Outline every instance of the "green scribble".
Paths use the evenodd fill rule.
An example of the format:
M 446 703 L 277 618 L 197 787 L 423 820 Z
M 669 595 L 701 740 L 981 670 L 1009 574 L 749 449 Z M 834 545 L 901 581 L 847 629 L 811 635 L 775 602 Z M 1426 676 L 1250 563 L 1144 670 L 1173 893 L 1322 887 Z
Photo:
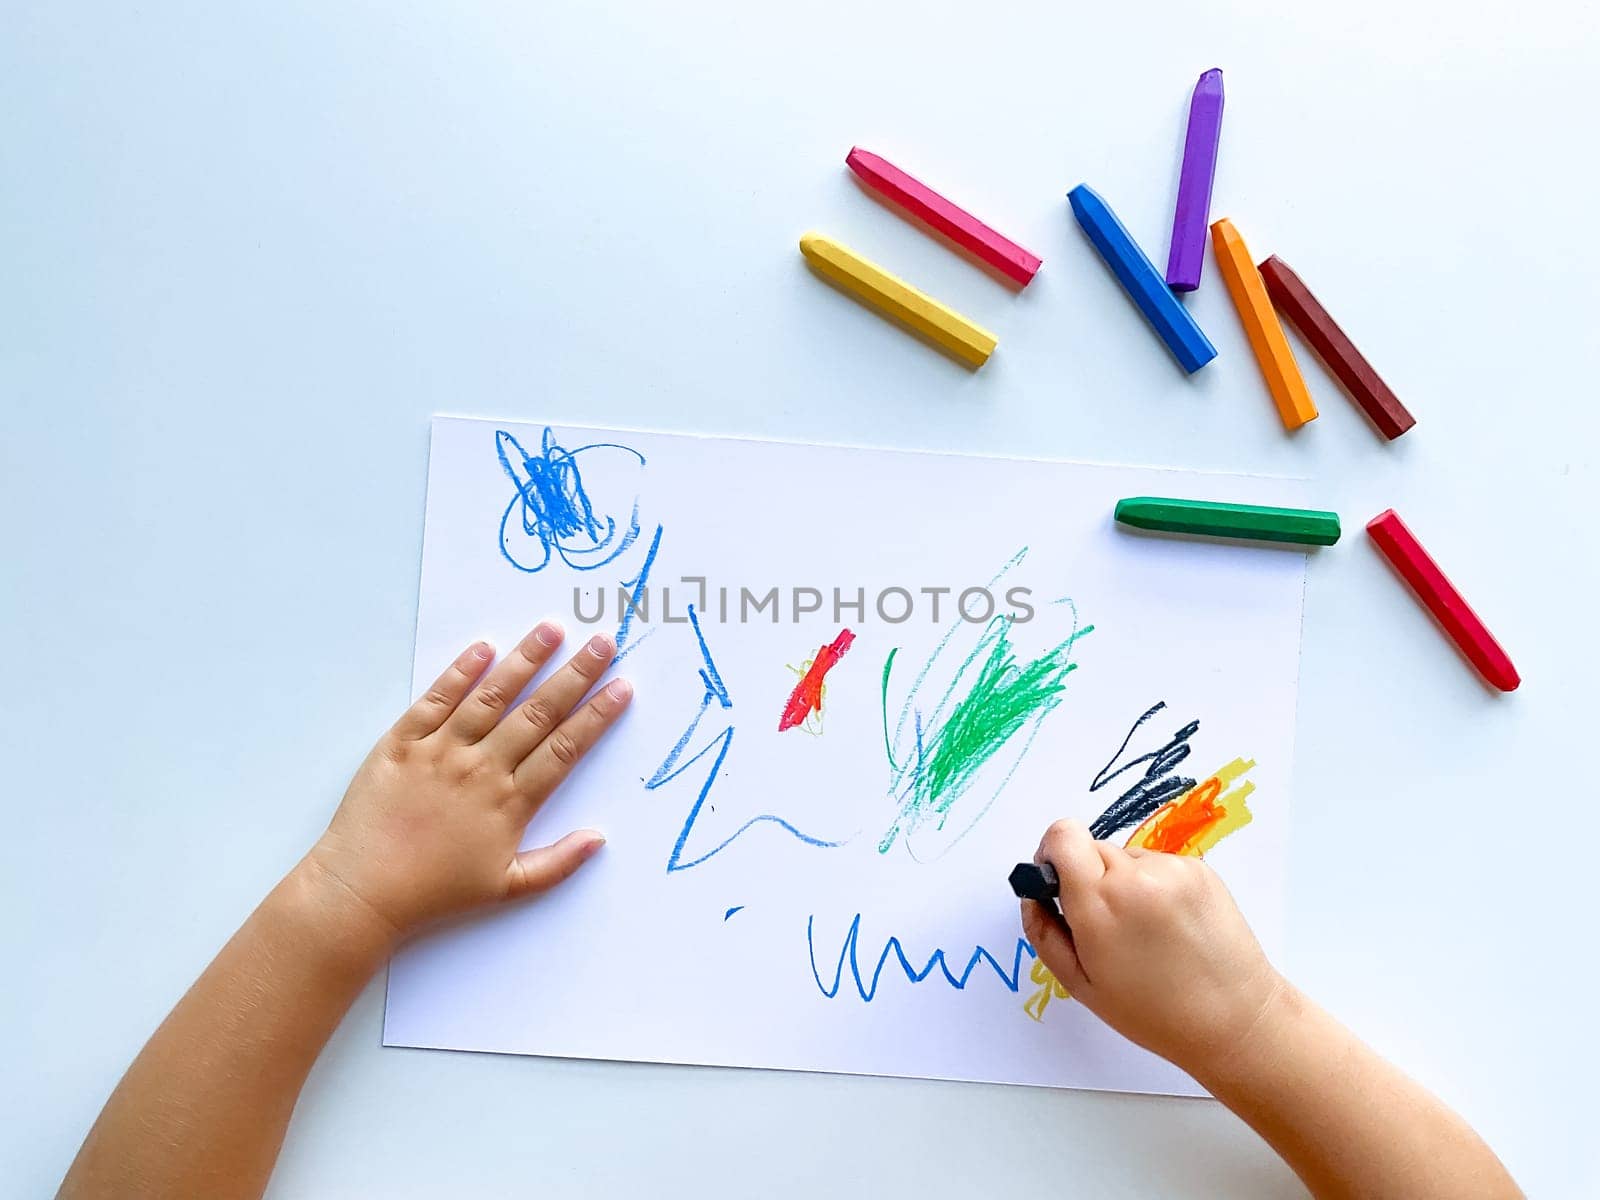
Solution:
M 1027 740 L 981 810 L 968 822 L 968 831 L 994 802 L 1023 758 L 1044 717 L 1059 704 L 1067 676 L 1077 667 L 1070 660 L 1071 646 L 1095 627 L 1074 628 L 1068 637 L 1031 661 L 1019 662 L 1010 637 L 1012 619 L 1001 615 L 988 624 L 934 708 L 925 714 L 917 704 L 927 677 L 960 627 L 953 627 L 915 678 L 891 736 L 888 715 L 888 688 L 897 650 L 891 650 L 885 661 L 881 684 L 885 747 L 892 773 L 892 794 L 900 803 L 898 813 L 877 847 L 886 854 L 898 837 L 929 825 L 942 830 L 953 806 L 973 785 L 979 773 L 1003 748 L 1027 728 Z M 914 733 L 914 754 L 908 761 L 898 761 L 893 748 L 903 735 L 909 718 Z M 956 694 L 974 664 L 979 664 L 976 677 L 958 699 Z

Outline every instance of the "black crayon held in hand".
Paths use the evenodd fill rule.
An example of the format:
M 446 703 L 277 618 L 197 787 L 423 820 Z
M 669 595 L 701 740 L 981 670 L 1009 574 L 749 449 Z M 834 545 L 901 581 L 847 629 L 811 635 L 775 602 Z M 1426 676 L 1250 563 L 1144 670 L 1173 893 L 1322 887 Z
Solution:
M 1018 863 L 1009 876 L 1009 882 L 1013 891 L 1018 897 L 1043 902 L 1056 900 L 1059 890 L 1059 879 L 1053 865 L 1036 863 Z

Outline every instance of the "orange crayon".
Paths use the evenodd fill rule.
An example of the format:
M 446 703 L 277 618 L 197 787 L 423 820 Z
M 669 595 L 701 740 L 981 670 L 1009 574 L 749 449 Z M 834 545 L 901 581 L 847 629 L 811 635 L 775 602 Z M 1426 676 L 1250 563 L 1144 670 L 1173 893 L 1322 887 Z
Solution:
M 1287 430 L 1298 429 L 1319 415 L 1259 273 L 1245 243 L 1229 219 L 1223 218 L 1211 224 L 1213 246 L 1220 270 L 1246 332 L 1253 353 Z

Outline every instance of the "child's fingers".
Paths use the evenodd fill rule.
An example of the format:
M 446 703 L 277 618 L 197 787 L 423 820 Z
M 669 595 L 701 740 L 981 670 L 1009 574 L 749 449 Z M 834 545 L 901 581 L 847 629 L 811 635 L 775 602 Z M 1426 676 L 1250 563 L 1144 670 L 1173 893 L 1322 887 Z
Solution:
M 1073 820 L 1060 820 L 1051 825 L 1042 840 L 1034 860 L 1049 863 L 1055 867 L 1060 881 L 1059 893 L 1062 911 L 1068 924 L 1073 925 L 1084 911 L 1096 883 L 1106 872 L 1106 864 L 1099 851 L 1095 840 L 1083 823 Z
M 487 666 L 493 656 L 493 648 L 484 642 L 477 642 L 461 653 L 452 664 L 419 699 L 410 706 L 393 727 L 393 734 L 404 740 L 418 740 L 436 731 L 457 707 Z
M 623 712 L 632 696 L 632 686 L 627 680 L 619 678 L 611 681 L 534 748 L 512 774 L 519 791 L 536 806 L 553 791 Z
M 1059 981 L 1071 991 L 1082 993 L 1088 981 L 1076 952 L 1076 948 L 1060 915 L 1052 910 L 1048 904 L 1032 900 L 1022 900 L 1021 905 L 1022 924 L 1025 936 Z
M 561 642 L 564 633 L 554 621 L 544 621 L 523 637 L 514 650 L 492 668 L 479 684 L 445 721 L 443 731 L 460 741 L 470 743 L 480 740 L 490 732 L 527 685 L 545 665 Z
M 1107 871 L 1122 869 L 1132 865 L 1132 859 L 1137 856 L 1129 851 L 1102 840 L 1098 840 L 1093 843 Z
M 608 667 L 615 653 L 614 642 L 604 634 L 594 637 L 536 689 L 532 696 L 503 720 L 481 740 L 482 747 L 507 769 L 513 771 L 562 724 Z
M 514 898 L 541 893 L 570 877 L 604 844 L 604 836 L 593 830 L 581 830 L 570 834 L 550 845 L 517 853 L 508 868 L 507 897 Z
M 1096 843 L 1086 826 L 1077 820 L 1063 819 L 1055 822 L 1046 830 L 1035 855 L 1035 862 L 1048 862 L 1056 868 L 1064 894 L 1069 877 L 1078 886 L 1090 885 L 1104 873 L 1104 863 L 1096 848 Z

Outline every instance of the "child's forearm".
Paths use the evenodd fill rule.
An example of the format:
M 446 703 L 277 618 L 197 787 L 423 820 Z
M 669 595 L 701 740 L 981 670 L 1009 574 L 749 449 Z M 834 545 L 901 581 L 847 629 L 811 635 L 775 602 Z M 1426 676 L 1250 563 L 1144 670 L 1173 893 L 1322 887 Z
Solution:
M 60 1197 L 207 1198 L 260 1197 L 309 1068 L 361 989 L 404 937 L 440 919 L 480 906 L 541 894 L 576 872 L 605 842 L 597 831 L 576 831 L 549 845 L 519 849 L 534 813 L 628 706 L 632 688 L 620 678 L 589 694 L 616 656 L 616 643 L 604 634 L 593 637 L 518 705 L 518 699 L 554 656 L 564 637 L 554 622 L 542 622 L 495 665 L 493 649 L 481 641 L 467 648 L 378 741 L 353 780 L 328 829 L 302 863 L 265 900 L 163 1023 L 116 1088 L 63 1182 Z
M 1233 1052 L 1191 1070 L 1199 1082 L 1260 1134 L 1285 1160 L 1318 1199 L 1401 1196 L 1409 1200 L 1514 1198 L 1523 1195 L 1496 1156 L 1462 1119 L 1289 986 Z
M 59 1193 L 62 1198 L 260 1197 L 265 1188 L 292 1110 L 312 1063 L 351 1004 L 394 946 L 394 931 L 335 880 L 308 862 L 297 868 L 266 898 L 158 1029 L 118 1085 L 75 1160 Z

